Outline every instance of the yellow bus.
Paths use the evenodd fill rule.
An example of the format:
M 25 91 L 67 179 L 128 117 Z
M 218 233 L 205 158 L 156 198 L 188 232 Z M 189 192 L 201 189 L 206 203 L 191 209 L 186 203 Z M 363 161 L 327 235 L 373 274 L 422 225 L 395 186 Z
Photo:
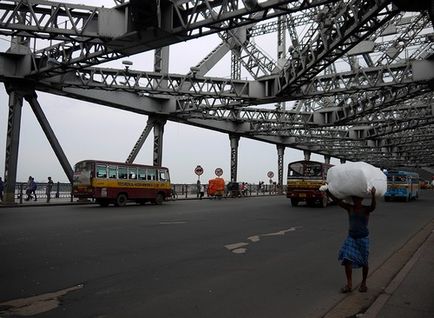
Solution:
M 94 160 L 85 160 L 77 163 L 74 168 L 73 191 L 74 197 L 81 199 L 93 199 L 102 206 L 107 206 L 111 203 L 117 206 L 124 206 L 129 201 L 133 201 L 142 204 L 149 202 L 156 204 L 162 204 L 165 199 L 171 197 L 171 186 L 169 172 L 168 168 L 126 163 Z
M 322 207 L 327 207 L 328 203 L 328 197 L 326 193 L 319 190 L 320 186 L 324 185 L 326 180 L 328 169 L 333 165 L 312 161 L 301 160 L 293 162 L 288 165 L 287 196 L 291 201 L 292 206 L 297 206 L 299 202 L 306 202 L 307 205 L 313 205 L 318 204 Z

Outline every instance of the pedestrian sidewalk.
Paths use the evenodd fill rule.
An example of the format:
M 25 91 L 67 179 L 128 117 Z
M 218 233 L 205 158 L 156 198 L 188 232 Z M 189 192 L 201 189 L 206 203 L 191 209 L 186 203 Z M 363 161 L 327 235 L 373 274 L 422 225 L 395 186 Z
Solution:
M 389 285 L 362 317 L 367 318 L 390 318 L 394 317 L 407 318 L 430 318 L 434 317 L 434 232 L 432 231 L 428 238 L 392 281 Z
M 368 277 L 369 289 L 367 293 L 354 292 L 349 294 L 322 317 L 327 318 L 345 318 L 349 317 L 366 318 L 430 318 L 434 317 L 434 219 L 415 235 L 399 250 L 388 259 Z

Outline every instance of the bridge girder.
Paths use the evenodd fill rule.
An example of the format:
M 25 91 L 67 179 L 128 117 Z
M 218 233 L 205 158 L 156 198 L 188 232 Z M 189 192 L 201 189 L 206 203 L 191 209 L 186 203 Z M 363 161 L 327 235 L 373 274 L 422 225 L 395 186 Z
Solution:
M 179 0 L 131 1 L 115 0 L 116 8 L 103 8 L 39 0 L 6 0 L 0 3 L 0 33 L 13 39 L 10 51 L 0 54 L 0 80 L 17 87 L 21 86 L 152 116 L 162 116 L 170 120 L 266 142 L 350 160 L 362 160 L 381 165 L 402 164 L 433 164 L 434 115 L 433 96 L 434 78 L 434 35 L 427 12 L 409 15 L 399 11 L 386 0 L 267 0 L 256 6 L 246 6 L 244 1 Z M 208 35 L 218 33 L 223 41 L 186 75 L 170 73 L 164 70 L 150 72 L 90 67 L 107 61 Z M 287 29 L 291 39 L 289 46 L 279 47 L 277 63 L 268 56 L 251 38 L 267 33 L 279 31 L 279 45 L 284 45 L 281 32 Z M 227 52 L 232 52 L 237 69 L 232 78 L 204 76 Z M 242 66 L 253 79 L 240 80 Z M 296 103 L 287 107 L 280 107 L 282 102 Z M 32 47 L 29 40 L 40 41 Z M 48 39 L 54 43 L 47 46 Z

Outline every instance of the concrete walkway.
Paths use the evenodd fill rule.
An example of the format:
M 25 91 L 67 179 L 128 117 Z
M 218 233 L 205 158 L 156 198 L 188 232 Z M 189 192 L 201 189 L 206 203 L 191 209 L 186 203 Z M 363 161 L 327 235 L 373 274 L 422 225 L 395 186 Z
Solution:
M 358 286 L 323 317 L 328 318 L 348 318 L 353 317 L 362 318 L 390 318 L 394 317 L 407 318 L 434 318 L 434 219 L 417 233 L 400 249 L 388 259 L 368 277 L 368 285 L 369 289 L 367 293 L 358 293 Z
M 386 289 L 384 294 L 380 295 L 363 317 L 370 318 L 378 317 L 385 318 L 399 317 L 402 318 L 430 318 L 434 317 L 434 232 L 432 231 L 428 238 L 392 281 Z

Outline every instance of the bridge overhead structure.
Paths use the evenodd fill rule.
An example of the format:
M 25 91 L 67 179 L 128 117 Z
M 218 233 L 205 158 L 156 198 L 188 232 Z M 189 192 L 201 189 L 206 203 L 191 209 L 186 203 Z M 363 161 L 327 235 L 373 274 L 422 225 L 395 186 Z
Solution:
M 37 91 L 88 101 L 149 116 L 148 123 L 126 161 L 132 162 L 152 129 L 154 133 L 154 164 L 161 164 L 164 127 L 165 121 L 174 121 L 227 133 L 231 142 L 231 180 L 236 182 L 238 138 L 243 137 L 275 144 L 278 151 L 279 184 L 283 182 L 282 169 L 284 148 L 288 147 L 324 155 L 325 159 L 361 160 L 386 168 L 397 166 L 434 166 L 434 51 L 433 8 L 430 1 L 375 0 L 185 0 L 113 1 L 113 7 L 97 7 L 42 0 L 2 0 L 0 4 L 0 34 L 12 41 L 9 50 L 0 54 L 0 80 L 4 83 L 10 97 L 8 122 L 5 176 L 7 183 L 6 194 L 15 188 L 21 109 L 24 100 L 29 102 L 67 175 L 72 181 L 72 169 L 37 99 Z M 175 74 L 169 68 L 170 45 L 214 34 L 222 41 L 217 47 L 210 47 L 209 53 L 186 74 Z M 99 67 L 102 63 L 149 51 L 155 51 L 154 69 L 150 70 L 136 70 L 128 66 L 122 69 Z M 206 76 L 226 54 L 231 54 L 231 66 L 224 77 Z M 274 36 L 275 58 L 257 44 L 255 38 Z

